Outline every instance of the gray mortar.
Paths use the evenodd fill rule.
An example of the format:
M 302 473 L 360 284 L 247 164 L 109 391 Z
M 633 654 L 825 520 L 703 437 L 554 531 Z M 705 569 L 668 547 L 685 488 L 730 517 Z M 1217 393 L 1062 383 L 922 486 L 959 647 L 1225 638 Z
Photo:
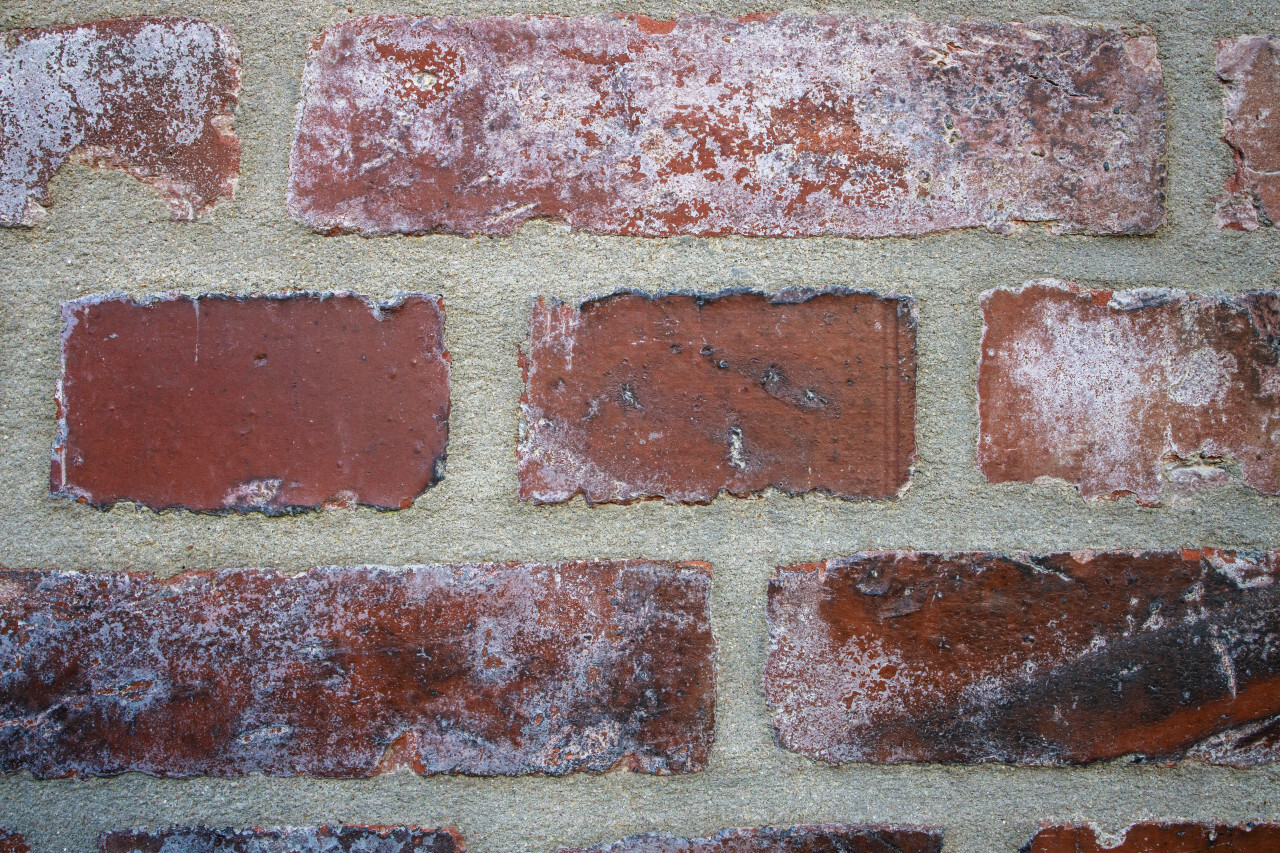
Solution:
M 724 827 L 823 821 L 920 824 L 944 827 L 947 853 L 1015 852 L 1042 820 L 1091 820 L 1112 831 L 1140 818 L 1243 821 L 1280 818 L 1280 769 L 1235 771 L 1189 763 L 1172 768 L 1113 763 L 1078 769 L 924 766 L 831 768 L 786 752 L 773 741 L 760 683 L 767 646 L 764 591 L 774 567 L 876 548 L 1033 550 L 1141 547 L 1280 548 L 1280 501 L 1237 487 L 1202 492 L 1151 510 L 1127 500 L 1086 504 L 1066 485 L 991 486 L 974 468 L 980 292 L 1045 276 L 1112 286 L 1234 291 L 1280 285 L 1280 229 L 1245 234 L 1214 229 L 1212 203 L 1230 169 L 1212 57 L 1216 37 L 1280 31 L 1280 3 L 1026 0 L 824 5 L 822 11 L 1021 20 L 1047 15 L 1154 28 L 1169 90 L 1169 226 L 1145 238 L 1054 238 L 1033 226 L 1007 238 L 973 230 L 915 239 L 639 239 L 594 237 L 535 222 L 508 239 L 322 237 L 289 220 L 285 211 L 286 170 L 300 73 L 308 40 L 353 13 L 487 14 L 640 11 L 656 17 L 700 10 L 739 14 L 779 7 L 748 0 L 644 4 L 561 0 L 470 2 L 73 2 L 9 0 L 0 9 L 0 29 L 148 13 L 187 14 L 231 26 L 244 56 L 244 87 L 235 125 L 245 147 L 238 197 L 194 224 L 173 223 L 149 188 L 121 173 L 66 166 L 53 181 L 54 208 L 41 228 L 0 233 L 0 565 L 171 574 L 186 569 L 252 565 L 298 570 L 311 565 L 601 557 L 699 558 L 714 563 L 713 620 L 719 643 L 717 742 L 707 772 L 663 779 L 634 774 L 504 779 L 394 775 L 359 781 L 272 778 L 157 780 L 134 774 L 104 780 L 35 782 L 25 773 L 0 779 L 0 823 L 22 831 L 36 852 L 91 850 L 100 830 L 192 824 L 242 826 L 336 822 L 457 826 L 473 853 L 550 852 L 559 844 L 593 844 L 649 829 L 704 836 Z M 382 299 L 408 289 L 443 294 L 454 366 L 451 435 L 445 479 L 406 511 L 345 510 L 291 517 L 218 517 L 120 507 L 103 512 L 48 496 L 49 453 L 54 431 L 61 301 L 103 291 L 274 292 L 347 288 Z M 517 349 L 525 336 L 531 297 L 541 293 L 572 299 L 622 288 L 712 290 L 830 285 L 912 294 L 919 303 L 918 464 L 912 488 L 900 502 L 848 502 L 820 496 L 717 500 L 709 506 L 529 506 L 516 503 Z

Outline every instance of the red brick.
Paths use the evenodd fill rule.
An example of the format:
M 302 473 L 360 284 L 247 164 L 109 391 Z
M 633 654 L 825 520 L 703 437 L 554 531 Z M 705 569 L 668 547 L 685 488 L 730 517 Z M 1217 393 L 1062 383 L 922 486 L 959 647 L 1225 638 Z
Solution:
M 624 502 L 643 497 L 660 497 L 670 501 L 707 502 L 723 491 L 740 496 L 773 486 L 791 494 L 819 490 L 850 498 L 895 498 L 906 488 L 914 455 L 915 317 L 910 299 L 839 290 L 785 293 L 774 297 L 756 293 L 647 295 L 625 292 L 572 305 L 540 299 L 533 308 L 525 376 L 519 456 L 520 499 L 538 502 L 561 502 L 581 493 L 589 502 Z
M 1279 554 L 1180 551 L 1063 553 L 1048 556 L 879 552 L 780 570 L 768 589 L 771 645 L 764 684 L 778 738 L 785 747 L 828 762 L 995 762 L 1042 765 L 1081 764 L 1129 755 L 1138 760 L 1175 761 L 1189 756 L 1211 764 L 1254 767 L 1280 757 L 1280 651 L 1272 640 L 1280 629 Z
M 44 206 L 51 203 L 48 180 L 67 159 L 76 154 L 98 167 L 123 169 L 153 187 L 167 204 L 172 219 L 192 219 L 206 212 L 216 201 L 234 195 L 241 150 L 230 124 L 240 88 L 240 56 L 229 30 L 201 21 L 167 17 L 141 17 L 4 33 L 8 48 L 0 52 L 0 145 L 0 226 L 33 225 L 45 216 Z
M 313 43 L 306 68 L 290 171 L 289 210 L 303 223 L 327 232 L 509 234 L 524 220 L 547 217 L 593 233 L 656 236 L 696 234 L 884 236 L 981 226 L 1000 232 L 1021 221 L 1044 221 L 1057 232 L 1100 234 L 1149 232 L 1164 224 L 1165 95 L 1154 37 L 1068 23 L 930 22 L 819 16 L 755 15 L 739 19 L 708 15 L 658 22 L 645 17 L 354 18 L 329 29 Z
M 59 389 L 60 426 L 51 468 L 51 491 L 102 507 L 126 499 L 158 509 L 178 506 L 200 511 L 257 510 L 276 513 L 330 504 L 404 508 L 440 477 L 448 433 L 450 363 L 443 341 L 443 306 L 436 296 L 408 295 L 384 304 L 350 294 L 296 294 L 276 297 L 170 296 L 142 303 L 116 297 L 91 297 L 64 304 L 63 373 Z
M 1220 227 L 1252 231 L 1261 225 L 1270 226 L 1280 219 L 1280 37 L 1246 36 L 1218 41 L 1217 48 L 1217 74 L 1226 88 L 1224 103 L 1224 140 L 1232 150 L 1236 170 L 1226 184 L 1226 194 L 1218 200 L 1217 223 Z
M 30 846 L 26 843 L 22 834 L 11 830 L 0 829 L 0 853 L 30 853 Z
M 334 853 L 339 850 L 357 853 L 466 853 L 460 834 L 451 829 L 427 829 L 411 827 L 320 826 L 303 828 L 210 829 L 205 827 L 174 828 L 152 833 L 138 831 L 105 833 L 99 839 L 99 853 L 234 853 Z
M 984 324 L 978 382 L 980 427 L 977 461 L 990 481 L 1000 483 L 1054 477 L 1076 485 L 1086 498 L 1134 494 L 1140 504 L 1157 503 L 1163 486 L 1189 488 L 1228 481 L 1234 462 L 1244 483 L 1270 495 L 1280 493 L 1280 435 L 1274 424 L 1280 412 L 1280 295 L 1274 292 L 1205 296 L 1153 289 L 1124 292 L 1084 290 L 1059 282 L 1035 282 L 1016 290 L 997 289 L 983 295 Z
M 744 828 L 726 829 L 709 838 L 687 838 L 655 833 L 631 836 L 611 844 L 601 844 L 586 848 L 561 848 L 559 853 L 940 853 L 942 846 L 942 834 L 940 830 L 886 826 L 802 825 L 787 827 Z
M 1265 824 L 1237 826 L 1184 823 L 1138 823 L 1129 827 L 1121 841 L 1100 838 L 1092 826 L 1060 825 L 1043 827 L 1023 849 L 1022 853 L 1274 853 L 1280 849 L 1280 824 Z
M 135 771 L 166 777 L 266 775 L 364 777 L 404 767 L 421 774 L 513 775 L 621 768 L 663 774 L 700 770 L 706 762 L 714 731 L 714 644 L 708 618 L 709 566 L 637 562 L 320 568 L 288 578 L 273 571 L 242 569 L 186 574 L 165 581 L 138 574 L 8 571 L 0 579 L 0 773 L 28 769 L 39 778 L 107 775 Z

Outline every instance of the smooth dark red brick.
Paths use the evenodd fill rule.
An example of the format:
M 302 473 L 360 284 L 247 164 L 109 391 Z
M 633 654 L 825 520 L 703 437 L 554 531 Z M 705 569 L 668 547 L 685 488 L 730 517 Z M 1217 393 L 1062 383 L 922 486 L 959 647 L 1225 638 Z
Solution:
M 890 826 L 801 825 L 788 827 L 742 828 L 726 829 L 709 838 L 686 838 L 656 833 L 630 836 L 617 842 L 601 844 L 586 848 L 560 848 L 559 853 L 940 853 L 942 846 L 941 830 Z
M 298 294 L 283 296 L 169 296 L 143 303 L 115 297 L 92 297 L 64 304 L 63 371 L 58 393 L 60 425 L 51 463 L 51 491 L 101 507 L 126 499 L 157 509 L 178 507 L 207 512 L 259 510 L 270 513 L 357 503 L 387 509 L 406 508 L 441 476 L 448 434 L 450 362 L 443 340 L 443 308 L 438 296 L 410 295 L 382 304 L 351 294 Z
M 789 493 L 823 491 L 846 498 L 895 498 L 906 488 L 915 451 L 915 315 L 911 299 L 840 290 L 812 292 L 649 295 L 625 292 L 572 305 L 542 298 L 534 306 L 527 350 L 519 456 L 520 499 L 556 503 L 581 494 L 590 502 L 624 502 L 643 497 L 706 503 L 722 492 L 741 496 L 773 486 Z
M 771 646 L 765 673 L 765 690 L 781 745 L 827 762 L 943 762 L 1069 765 L 1133 756 L 1136 760 L 1173 761 L 1191 756 L 1207 763 L 1244 767 L 1268 763 L 1280 756 L 1280 650 L 1273 641 L 1280 628 L 1279 554 L 1184 551 L 1063 553 L 1048 556 L 879 552 L 780 570 L 768 589 Z
M 314 569 L 295 576 L 247 569 L 185 574 L 164 581 L 140 574 L 0 571 L 0 773 L 28 769 L 39 778 L 109 775 L 133 771 L 168 777 L 266 775 L 360 778 L 404 767 L 421 774 L 507 775 L 624 769 L 663 774 L 702 770 L 714 736 L 714 645 L 708 614 L 710 569 L 705 563 L 618 562 Z
M 1022 853 L 1274 853 L 1280 849 L 1280 824 L 1263 824 L 1236 826 L 1186 823 L 1138 823 L 1129 827 L 1118 845 L 1109 839 L 1100 839 L 1095 829 L 1087 825 L 1055 825 L 1042 828 L 1030 842 L 1022 848 Z
M 11 830 L 0 829 L 0 853 L 30 853 L 30 848 L 22 834 Z
M 153 187 L 167 204 L 172 219 L 193 219 L 235 191 L 240 159 L 239 141 L 232 130 L 232 117 L 240 87 L 240 56 L 229 30 L 202 21 L 169 17 L 138 17 L 4 33 L 7 47 L 0 51 L 0 219 L 0 226 L 35 225 L 51 202 L 48 180 L 69 157 L 78 155 L 97 167 L 123 169 Z
M 460 834 L 452 829 L 426 829 L 414 827 L 325 826 L 300 828 L 212 829 L 200 826 L 168 829 L 153 833 L 137 831 L 104 833 L 99 840 L 99 853 L 339 853 L 466 853 Z
M 1262 226 L 1273 226 L 1280 218 L 1280 36 L 1243 36 L 1219 41 L 1217 45 L 1217 75 L 1225 87 L 1224 108 L 1224 140 L 1231 148 L 1236 169 L 1226 184 L 1224 196 L 1219 199 L 1216 220 L 1219 227 L 1250 231 Z
M 378 16 L 344 20 L 314 41 L 307 63 L 290 168 L 289 209 L 304 224 L 327 232 L 507 234 L 530 218 L 550 218 L 588 232 L 629 235 L 886 236 L 980 226 L 1000 232 L 1019 222 L 1046 222 L 1057 232 L 1099 234 L 1150 232 L 1164 223 L 1165 95 L 1154 36 L 1068 23 L 937 22 L 765 14 L 736 19 L 706 14 L 659 22 L 642 16 L 454 18 Z
M 1238 478 L 1263 493 L 1280 494 L 1280 324 L 1280 295 L 1271 290 L 1229 295 L 1200 295 L 1153 289 L 1131 291 L 1087 290 L 1052 280 L 986 293 L 982 299 L 984 322 L 978 383 L 980 426 L 977 460 L 989 480 L 999 483 L 1055 478 L 1074 484 L 1087 499 L 1132 494 L 1140 504 L 1156 504 L 1164 486 L 1183 490 Z

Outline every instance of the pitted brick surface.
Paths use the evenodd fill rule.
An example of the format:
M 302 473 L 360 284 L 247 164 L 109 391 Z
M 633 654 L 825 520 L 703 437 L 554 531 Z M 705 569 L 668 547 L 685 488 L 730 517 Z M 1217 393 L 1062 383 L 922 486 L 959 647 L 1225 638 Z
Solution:
M 465 848 L 457 831 L 406 827 L 322 826 L 301 828 L 260 828 L 241 830 L 198 827 L 173 828 L 157 832 L 106 832 L 99 838 L 98 853 L 465 853 Z
M 911 299 L 837 290 L 813 292 L 747 293 L 647 295 L 625 292 L 572 305 L 544 299 L 534 305 L 527 356 L 519 454 L 520 498 L 540 502 L 559 502 L 581 493 L 590 502 L 624 502 L 648 496 L 675 502 L 707 502 L 724 492 L 740 496 L 772 486 L 791 493 L 821 490 L 843 497 L 889 499 L 906 490 L 915 453 L 915 316 Z
M 1147 760 L 1198 759 L 1207 763 L 1245 767 L 1273 762 L 1280 754 L 1280 652 L 1272 641 L 1280 627 L 1277 555 L 1198 551 L 1114 552 L 1004 556 L 976 553 L 879 552 L 781 570 L 769 586 L 770 649 L 764 686 L 781 745 L 827 762 L 941 762 L 1064 765 L 1108 760 L 1128 755 Z
M 1049 222 L 1058 233 L 1148 233 L 1164 223 L 1165 92 L 1154 37 L 1071 23 L 919 22 L 829 16 L 758 15 L 740 19 L 699 15 L 658 22 L 645 17 L 355 18 L 331 28 L 313 43 L 304 76 L 291 164 L 289 207 L 294 218 L 326 232 L 508 234 L 529 218 L 551 218 L 594 233 L 639 235 L 886 236 L 979 226 L 1002 232 L 1018 221 Z
M 249 775 L 363 777 L 404 767 L 423 774 L 509 775 L 621 769 L 667 774 L 704 768 L 714 735 L 714 649 L 707 610 L 711 574 L 706 564 L 634 562 L 318 568 L 288 578 L 273 571 L 244 569 L 185 574 L 165 581 L 138 574 L 0 571 L 0 754 L 0 773 L 28 769 L 39 778 L 108 775 L 132 771 L 170 777 Z
M 47 182 L 71 155 L 80 155 L 96 166 L 123 169 L 152 186 L 166 202 L 173 219 L 193 219 L 234 193 L 240 162 L 239 141 L 232 130 L 232 115 L 240 88 L 240 56 L 229 30 L 201 21 L 161 16 L 107 20 L 81 25 L 6 32 L 7 43 L 0 55 L 0 225 L 35 225 L 45 214 L 44 207 L 51 203 Z
M 800 825 L 802 826 L 726 829 L 709 838 L 685 838 L 655 833 L 632 836 L 613 843 L 606 843 L 587 848 L 561 848 L 560 853 L 941 853 L 942 833 L 937 830 L 889 826 L 827 825 Z
M 406 295 L 390 303 L 375 303 L 354 294 L 300 294 L 276 297 L 168 296 L 144 303 L 114 296 L 86 298 L 64 304 L 63 371 L 58 391 L 60 426 L 51 464 L 51 491 L 102 507 L 125 499 L 157 509 L 176 507 L 209 512 L 257 510 L 272 513 L 356 503 L 388 509 L 405 508 L 439 478 L 448 434 L 450 362 L 443 340 L 443 308 L 438 296 Z
M 1254 230 L 1280 221 L 1280 36 L 1245 36 L 1218 41 L 1216 73 L 1225 86 L 1224 109 L 1224 140 L 1231 147 L 1236 169 L 1225 187 L 1226 193 L 1218 202 L 1217 222 L 1219 226 L 1239 230 Z
M 990 291 L 982 297 L 984 323 L 978 381 L 980 430 L 976 460 L 992 482 L 1033 481 L 1042 476 L 1075 484 L 1087 499 L 1130 493 L 1143 505 L 1159 502 L 1162 488 L 1186 491 L 1236 478 L 1267 494 L 1280 494 L 1280 297 L 1272 290 L 1230 295 L 1200 295 L 1154 289 L 1130 291 L 1086 290 L 1057 281 L 1033 282 L 1019 289 Z
M 1044 827 L 1023 848 L 1022 853 L 1274 853 L 1280 849 L 1280 824 L 1264 824 L 1241 826 L 1185 823 L 1139 823 L 1129 827 L 1120 839 L 1105 838 L 1092 827 L 1085 825 L 1057 825 Z

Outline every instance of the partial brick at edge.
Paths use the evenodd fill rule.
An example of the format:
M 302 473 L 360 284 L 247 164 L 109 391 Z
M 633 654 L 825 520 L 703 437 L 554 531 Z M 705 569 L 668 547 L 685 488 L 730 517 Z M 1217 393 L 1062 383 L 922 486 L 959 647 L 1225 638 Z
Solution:
M 827 825 L 726 829 L 709 838 L 686 838 L 656 833 L 630 836 L 614 843 L 605 843 L 586 848 L 560 848 L 559 853 L 940 853 L 942 846 L 941 830 L 894 826 L 848 825 Z
M 1280 294 L 1270 290 L 1228 295 L 1200 295 L 1154 288 L 1130 291 L 1090 290 L 1048 279 L 1017 288 L 992 290 L 981 297 L 984 321 L 978 379 L 980 429 L 977 462 L 991 482 L 1029 482 L 1045 476 L 1075 484 L 1086 499 L 1131 494 L 1143 505 L 1159 502 L 1162 488 L 1183 491 L 1227 482 L 1238 474 L 1244 483 L 1270 495 L 1280 491 Z
M 349 293 L 279 296 L 168 296 L 142 303 L 115 296 L 85 298 L 64 304 L 63 373 L 58 392 L 60 426 L 51 464 L 51 491 L 98 506 L 129 500 L 157 509 L 176 507 L 209 512 L 257 510 L 270 513 L 356 503 L 387 509 L 405 508 L 439 478 L 448 436 L 450 361 L 443 341 L 444 312 L 440 298 L 416 293 L 381 304 Z
M 152 187 L 166 202 L 173 219 L 193 219 L 234 193 L 239 173 L 240 144 L 230 125 L 240 89 L 240 55 L 228 30 L 203 21 L 169 17 L 137 17 L 3 33 L 8 45 L 0 53 L 0 148 L 0 226 L 34 226 L 45 216 L 51 176 L 72 156 L 80 156 L 95 166 L 123 169 Z
M 98 853 L 236 853 L 333 853 L 338 850 L 356 853 L 465 853 L 465 847 L 459 834 L 454 829 L 426 829 L 415 827 L 343 826 L 295 828 L 213 829 L 201 826 L 166 829 L 158 832 L 105 832 L 99 837 Z
M 325 232 L 507 234 L 528 218 L 549 218 L 589 232 L 627 235 L 888 236 L 972 227 L 1003 231 L 1018 222 L 1046 222 L 1062 233 L 1112 234 L 1150 232 L 1164 223 L 1165 93 L 1155 37 L 1072 23 L 931 22 L 766 14 L 737 19 L 711 15 L 656 21 L 643 16 L 452 18 L 378 16 L 347 20 L 319 36 L 308 54 L 290 166 L 289 209 L 294 218 Z
M 770 642 L 764 685 L 781 745 L 826 762 L 935 762 L 1070 765 L 1133 756 L 1140 760 L 1173 761 L 1191 757 L 1212 764 L 1245 767 L 1274 762 L 1280 755 L 1280 651 L 1272 640 L 1280 629 L 1280 555 L 1208 551 L 1119 551 L 1000 556 L 984 553 L 874 552 L 814 565 L 780 569 L 768 590 Z
M 525 388 L 519 446 L 519 495 L 522 500 L 559 503 L 581 493 L 589 502 L 623 502 L 652 496 L 674 502 L 707 502 L 723 492 L 739 496 L 774 487 L 789 493 L 823 491 L 845 498 L 895 499 L 907 486 L 914 457 L 916 347 L 914 303 L 909 298 L 833 289 L 768 294 L 737 292 L 702 295 L 623 292 L 574 305 L 543 299 L 534 306 L 524 367 Z
M 30 847 L 26 842 L 22 834 L 12 830 L 0 829 L 0 853 L 30 853 Z
M 422 774 L 520 775 L 625 769 L 663 774 L 702 770 L 714 738 L 715 644 L 709 622 L 710 567 L 703 563 L 632 562 L 320 568 L 289 577 L 267 570 L 240 569 L 183 574 L 165 581 L 138 574 L 0 570 L 0 773 L 28 770 L 40 778 L 111 775 L 132 771 L 167 777 L 268 775 L 358 778 L 403 768 Z
M 1280 36 L 1250 36 L 1219 40 L 1217 46 L 1216 69 L 1219 80 L 1224 84 L 1224 140 L 1230 148 L 1236 169 L 1225 186 L 1226 193 L 1218 200 L 1216 223 L 1221 227 L 1247 231 L 1276 224 L 1280 219 Z
M 1022 849 L 1021 853 L 1158 853 L 1274 853 L 1280 849 L 1280 824 L 1221 825 L 1188 823 L 1137 823 L 1128 828 L 1119 844 L 1115 845 L 1109 840 L 1104 844 L 1094 827 L 1087 825 L 1056 825 L 1043 827 Z

